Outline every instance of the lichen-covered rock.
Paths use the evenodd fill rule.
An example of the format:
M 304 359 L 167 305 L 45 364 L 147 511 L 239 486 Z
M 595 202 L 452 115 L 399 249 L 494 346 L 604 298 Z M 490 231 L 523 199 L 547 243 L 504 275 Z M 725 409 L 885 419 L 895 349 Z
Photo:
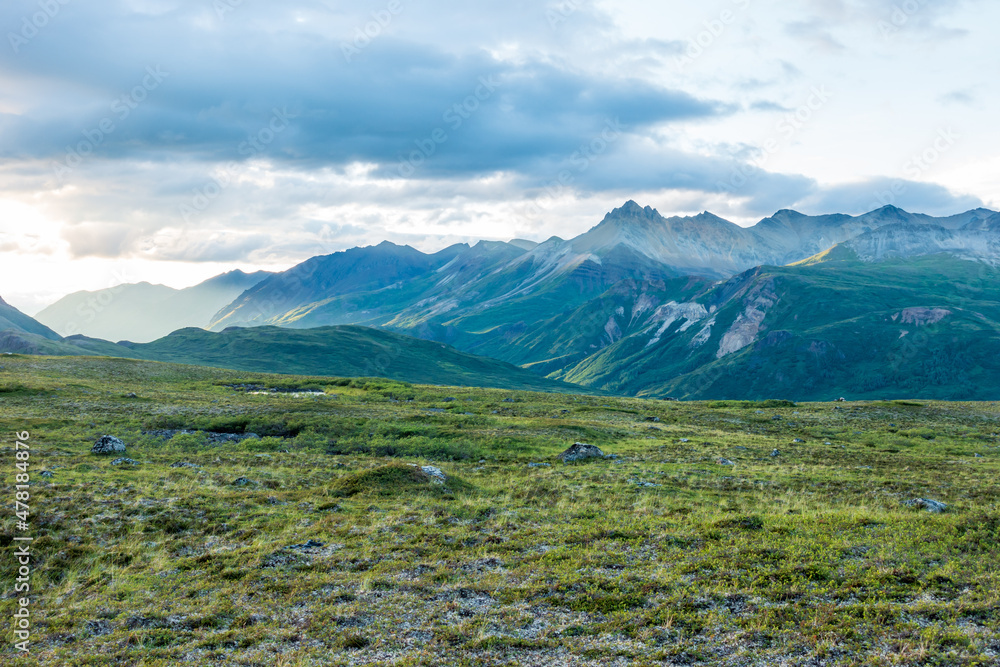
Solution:
M 568 463 L 591 458 L 604 458 L 604 453 L 598 447 L 583 443 L 576 443 L 558 456 L 564 463 Z
M 111 462 L 111 465 L 115 466 L 124 465 L 139 465 L 138 462 L 130 458 L 118 458 Z
M 942 513 L 946 511 L 948 506 L 942 502 L 934 500 L 921 498 L 916 498 L 916 499 L 905 501 L 904 505 L 920 509 L 924 509 L 929 512 L 936 513 Z
M 125 443 L 120 439 L 113 436 L 105 435 L 100 438 L 92 448 L 92 453 L 100 455 L 107 455 L 123 453 L 127 450 Z
M 431 478 L 432 483 L 439 484 L 443 484 L 447 481 L 447 477 L 441 469 L 431 466 L 417 466 L 427 475 Z

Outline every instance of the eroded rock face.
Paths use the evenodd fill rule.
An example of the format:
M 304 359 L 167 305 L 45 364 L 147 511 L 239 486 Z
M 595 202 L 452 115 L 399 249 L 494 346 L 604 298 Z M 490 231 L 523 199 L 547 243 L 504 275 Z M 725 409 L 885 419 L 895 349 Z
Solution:
M 768 311 L 779 300 L 773 289 L 773 282 L 757 286 L 749 293 L 744 302 L 746 306 L 744 312 L 739 314 L 730 328 L 723 337 L 716 356 L 720 359 L 727 355 L 740 351 L 754 342 L 762 328 L 763 323 Z
M 107 455 L 123 453 L 127 450 L 125 443 L 120 439 L 113 436 L 105 435 L 100 438 L 91 449 L 92 453 L 99 455 Z
M 564 463 L 568 463 L 591 458 L 604 458 L 604 453 L 598 447 L 583 443 L 576 443 L 558 456 Z
M 894 322 L 899 317 L 902 324 L 911 324 L 917 326 L 936 324 L 952 314 L 949 310 L 938 308 L 914 307 L 905 309 L 893 317 Z

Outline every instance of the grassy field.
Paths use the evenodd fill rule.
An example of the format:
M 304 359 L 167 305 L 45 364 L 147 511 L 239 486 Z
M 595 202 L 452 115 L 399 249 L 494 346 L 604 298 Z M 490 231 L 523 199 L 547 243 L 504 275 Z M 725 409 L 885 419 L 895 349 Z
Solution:
M 996 403 L 869 402 L 863 403 L 687 403 L 408 385 L 391 381 L 273 376 L 125 360 L 0 356 L 0 423 L 4 487 L 13 505 L 15 431 L 31 433 L 32 653 L 24 658 L 13 649 L 9 622 L 16 607 L 12 509 L 0 528 L 4 665 L 741 665 L 1000 665 L 1000 487 L 1000 410 Z M 134 465 L 90 454 L 91 445 L 105 433 L 123 438 Z M 597 445 L 614 458 L 564 465 L 556 456 L 575 441 Z M 948 511 L 936 515 L 904 504 L 915 497 L 943 501 Z M 434 484 L 410 465 L 436 465 L 450 477 L 445 484 Z M 206 432 L 257 433 L 257 438 L 215 444 Z M 203 431 L 165 439 L 156 429 Z M 245 385 L 320 393 L 246 391 Z

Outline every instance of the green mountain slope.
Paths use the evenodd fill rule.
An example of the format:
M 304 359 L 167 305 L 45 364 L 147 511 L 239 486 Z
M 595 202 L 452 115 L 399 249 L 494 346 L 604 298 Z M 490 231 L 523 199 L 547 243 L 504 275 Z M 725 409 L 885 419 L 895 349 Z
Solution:
M 0 297 L 0 332 L 12 332 L 28 334 L 52 341 L 57 341 L 61 338 L 56 332 L 8 304 Z
M 796 266 L 758 268 L 714 287 L 687 304 L 689 314 L 702 307 L 691 319 L 677 318 L 661 330 L 653 326 L 625 337 L 567 369 L 553 373 L 552 377 L 620 393 L 685 398 L 758 398 L 785 397 L 796 400 L 830 400 L 843 395 L 852 398 L 901 397 L 955 399 L 994 399 L 1000 397 L 1000 270 L 986 263 L 960 260 L 945 254 L 875 262 L 860 262 L 853 250 L 838 248 L 822 257 Z
M 387 331 L 357 326 L 340 326 L 309 329 L 286 329 L 275 327 L 233 328 L 217 333 L 191 328 L 182 330 L 149 344 L 123 344 L 135 355 L 152 360 L 270 373 L 322 375 L 346 377 L 373 376 L 418 383 L 580 393 L 585 389 L 540 376 L 511 364 L 462 352 L 443 344 L 414 338 Z

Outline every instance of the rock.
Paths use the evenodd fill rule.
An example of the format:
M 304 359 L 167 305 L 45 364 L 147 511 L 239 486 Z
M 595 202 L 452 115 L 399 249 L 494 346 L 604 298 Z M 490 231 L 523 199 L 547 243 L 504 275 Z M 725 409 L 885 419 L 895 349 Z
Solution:
M 975 458 L 984 458 L 983 455 L 976 453 L 975 456 Z
M 285 548 L 292 550 L 302 550 L 320 548 L 324 547 L 326 544 L 311 539 L 303 544 L 291 545 Z
M 551 467 L 551 464 L 547 463 L 529 463 L 527 467 L 532 468 Z
M 837 398 L 837 402 L 846 402 L 846 398 L 842 397 L 838 399 Z
M 683 438 L 679 440 L 679 442 L 684 443 L 689 443 L 691 439 Z
M 604 453 L 598 447 L 583 443 L 576 443 L 558 456 L 564 463 L 568 463 L 591 458 L 604 458 Z
M 136 461 L 129 458 L 118 458 L 111 462 L 111 465 L 115 466 L 122 465 L 139 465 L 139 462 Z
M 645 421 L 658 423 L 661 421 L 659 417 L 651 416 L 645 418 Z
M 250 439 L 256 439 L 260 437 L 257 433 L 244 433 L 240 434 L 234 433 L 206 432 L 187 430 L 166 429 L 145 431 L 142 434 L 169 440 L 178 435 L 196 435 L 200 434 L 205 436 L 210 444 L 238 443 Z
M 101 636 L 111 634 L 113 630 L 109 621 L 102 619 L 97 620 L 91 620 L 86 622 L 86 628 L 93 636 Z
M 42 477 L 49 478 L 53 478 L 54 474 L 50 471 L 45 471 L 41 472 L 40 475 Z
M 641 487 L 646 488 L 650 488 L 659 487 L 662 485 L 646 481 L 638 480 L 630 480 L 632 484 Z
M 717 460 L 718 465 L 729 466 L 734 466 L 737 464 L 736 463 L 732 461 L 725 458 L 721 458 Z
M 620 457 L 616 454 L 612 454 L 604 456 L 605 459 L 612 460 L 618 460 Z
M 120 439 L 113 436 L 105 435 L 98 440 L 92 448 L 92 453 L 99 455 L 107 455 L 119 453 L 124 453 L 127 449 L 125 443 Z
M 186 468 L 197 469 L 202 467 L 188 462 L 175 462 L 168 467 L 173 468 Z
M 138 398 L 137 394 L 135 393 L 129 393 L 125 395 L 125 398 L 134 399 Z
M 948 506 L 944 502 L 921 498 L 911 500 L 903 502 L 903 504 L 910 507 L 914 507 L 920 509 L 924 509 L 929 512 L 936 513 L 941 513 L 945 512 Z
M 795 443 L 800 444 L 805 442 L 804 440 L 799 438 L 795 438 L 793 441 L 793 443 Z
M 453 397 L 447 397 L 441 400 L 443 400 L 443 402 L 453 402 L 457 400 L 457 398 Z
M 424 473 L 431 477 L 431 481 L 436 484 L 444 484 L 448 478 L 443 471 L 438 468 L 431 466 L 415 466 L 420 468 Z
M 240 487 L 252 486 L 256 486 L 255 482 L 245 477 L 240 477 L 233 481 L 232 485 Z
M 824 445 L 828 445 L 828 446 L 833 444 L 833 443 L 829 441 L 825 441 L 824 444 Z
M 773 458 L 780 456 L 780 451 L 776 449 L 775 449 L 771 452 L 770 456 Z

